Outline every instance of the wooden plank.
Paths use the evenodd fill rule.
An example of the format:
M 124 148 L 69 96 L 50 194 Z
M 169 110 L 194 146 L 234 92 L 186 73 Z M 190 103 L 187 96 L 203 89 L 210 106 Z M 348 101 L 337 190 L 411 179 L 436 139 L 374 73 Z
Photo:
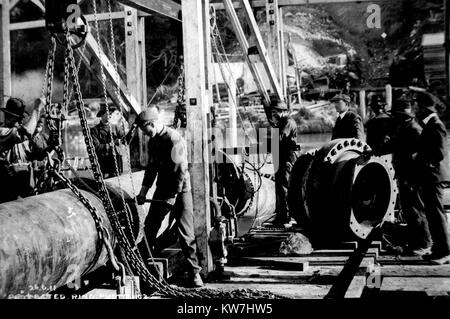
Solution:
M 267 105 L 270 102 L 268 94 L 260 73 L 256 65 L 251 62 L 247 53 L 249 48 L 249 45 L 243 30 L 236 12 L 233 7 L 232 0 L 223 0 L 223 4 L 225 5 L 225 9 L 229 18 L 237 38 L 240 45 L 244 53 L 246 61 L 252 74 L 258 88 L 258 90 L 262 97 L 266 101 Z
M 1 6 L 1 10 L 0 32 L 2 47 L 0 51 L 0 107 L 4 107 L 7 100 L 11 94 L 11 61 L 10 42 L 10 38 L 9 25 L 10 17 L 9 2 L 5 4 L 5 1 L 3 1 Z M 0 111 L 0 121 L 3 122 L 4 117 L 4 113 Z
M 353 280 L 355 275 L 359 268 L 369 248 L 373 238 L 375 237 L 376 233 L 375 231 L 372 231 L 367 238 L 358 242 L 358 248 L 354 252 L 348 259 L 342 271 L 339 275 L 335 283 L 327 295 L 327 299 L 339 299 L 344 298 L 347 291 Z
M 346 293 L 345 294 L 344 298 L 360 298 L 366 286 L 366 280 L 365 276 L 355 276 L 352 281 Z
M 380 272 L 383 277 L 426 277 L 430 278 L 441 277 L 450 277 L 450 267 L 447 265 L 438 266 L 434 265 L 403 265 L 384 265 L 380 266 Z
M 11 31 L 15 30 L 19 30 L 35 28 L 45 27 L 45 20 L 43 19 L 39 19 L 41 20 L 36 20 L 23 22 L 19 22 L 10 24 L 10 29 Z M 124 12 L 112 12 L 111 17 L 113 20 L 118 19 L 122 19 L 126 16 Z M 100 21 L 109 20 L 109 13 L 98 13 L 97 16 L 97 20 Z M 95 15 L 93 14 L 87 14 L 89 15 L 84 15 L 84 16 L 88 22 L 91 22 L 95 20 Z
M 171 0 L 154 0 L 150 1 L 146 0 L 118 0 L 118 2 L 144 12 L 152 14 L 153 13 L 157 13 L 170 18 L 180 21 L 179 17 L 179 13 L 181 9 L 181 5 Z
M 370 3 L 376 2 L 387 1 L 385 0 L 278 0 L 278 5 L 281 7 L 286 6 L 307 5 L 316 4 L 345 3 L 353 3 L 372 2 Z M 249 0 L 252 7 L 255 8 L 262 8 L 266 6 L 266 0 Z M 213 6 L 214 6 L 216 10 L 220 10 L 224 9 L 224 7 L 220 0 L 212 0 L 211 2 Z M 234 1 L 233 4 L 234 8 L 241 8 L 241 4 L 237 1 Z
M 269 257 L 238 257 L 232 262 L 235 264 L 240 263 L 238 264 L 254 265 L 259 264 L 261 265 L 275 263 L 283 263 L 302 264 L 307 263 L 310 265 L 341 265 L 347 262 L 349 258 L 346 256 L 313 256 L 291 257 L 277 257 L 271 256 Z M 374 258 L 370 257 L 363 258 L 364 262 L 369 265 L 374 263 Z
M 427 278 L 405 277 L 387 277 L 383 278 L 381 287 L 380 292 L 390 292 L 394 291 L 399 292 L 430 292 L 434 293 L 439 292 L 450 292 L 450 278 Z
M 203 275 L 213 270 L 212 256 L 208 244 L 208 239 L 211 228 L 210 199 L 210 188 L 208 155 L 208 132 L 207 115 L 209 111 L 209 104 L 207 93 L 205 67 L 206 60 L 205 48 L 203 39 L 210 39 L 209 28 L 204 28 L 204 19 L 210 19 L 204 16 L 204 8 L 209 7 L 209 0 L 200 1 L 182 1 L 183 37 L 185 76 L 185 83 L 187 126 L 187 140 L 189 152 L 189 158 L 193 198 L 195 231 L 197 239 L 197 249 L 201 264 Z
M 258 51 L 259 56 L 261 60 L 267 74 L 272 87 L 272 90 L 275 95 L 282 100 L 284 99 L 284 95 L 282 91 L 273 66 L 269 58 L 268 53 L 261 34 L 258 25 L 254 16 L 252 8 L 247 0 L 240 0 L 243 11 L 246 19 L 252 32 L 256 39 L 256 44 Z

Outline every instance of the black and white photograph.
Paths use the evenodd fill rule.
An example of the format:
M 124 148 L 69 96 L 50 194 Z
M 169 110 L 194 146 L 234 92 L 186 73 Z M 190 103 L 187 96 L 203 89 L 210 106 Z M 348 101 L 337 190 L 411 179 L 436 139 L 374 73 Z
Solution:
M 450 15 L 449 0 L 1 0 L 0 27 L 0 299 L 9 300 L 16 310 L 26 300 L 42 301 L 49 310 L 54 304 L 79 305 L 88 300 L 93 305 L 145 304 L 155 316 L 211 318 L 272 317 L 298 313 L 304 304 L 313 309 L 340 304 L 374 303 L 374 309 L 382 309 L 385 301 L 411 310 L 431 302 L 450 306 Z

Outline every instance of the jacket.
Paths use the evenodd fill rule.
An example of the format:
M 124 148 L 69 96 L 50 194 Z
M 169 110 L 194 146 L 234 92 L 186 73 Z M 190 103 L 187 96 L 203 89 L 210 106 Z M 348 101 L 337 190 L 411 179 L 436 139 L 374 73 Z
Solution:
M 179 132 L 171 128 L 164 126 L 163 130 L 157 135 L 151 138 L 148 143 L 148 163 L 142 185 L 151 188 L 157 176 L 156 187 L 159 194 L 164 194 L 162 198 L 157 198 L 163 200 L 175 197 L 179 193 L 189 191 L 191 187 L 190 181 L 190 177 L 188 169 L 187 150 L 186 142 Z
M 372 118 L 366 123 L 367 134 L 366 138 L 367 138 L 366 142 L 372 149 L 375 154 L 386 154 L 390 153 L 391 148 L 389 147 L 392 136 L 392 132 L 393 128 L 392 121 L 391 117 L 387 114 L 383 112 Z
M 119 169 L 119 173 L 123 172 L 122 171 L 122 162 L 119 150 L 116 145 L 111 145 L 111 137 L 109 131 L 109 124 L 104 124 L 101 122 L 91 129 L 91 134 L 93 142 L 99 162 L 100 167 L 103 173 L 107 173 L 111 175 L 116 175 L 115 168 L 114 153 L 118 162 Z M 116 125 L 112 125 L 112 137 L 115 141 L 124 137 L 125 133 L 123 129 Z
M 332 132 L 332 140 L 342 138 L 355 138 L 364 141 L 365 137 L 364 136 L 364 129 L 361 117 L 352 110 L 348 110 L 342 119 L 338 118 Z
M 419 142 L 418 151 L 416 159 L 420 169 L 419 173 L 424 182 L 432 182 L 437 183 L 450 181 L 450 164 L 448 156 L 447 139 L 447 133 L 444 125 L 437 115 L 434 115 L 424 127 Z
M 397 124 L 397 129 L 392 143 L 393 155 L 393 163 L 397 177 L 402 180 L 412 181 L 417 179 L 417 164 L 413 158 L 414 154 L 418 152 L 419 143 L 422 130 L 422 128 L 413 117 L 406 117 Z

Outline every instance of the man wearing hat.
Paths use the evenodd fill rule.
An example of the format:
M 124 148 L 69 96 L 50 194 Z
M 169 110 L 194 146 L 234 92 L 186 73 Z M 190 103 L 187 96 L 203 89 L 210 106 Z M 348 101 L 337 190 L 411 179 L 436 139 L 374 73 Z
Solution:
M 120 149 L 120 141 L 126 134 L 127 124 L 115 106 L 109 106 L 109 114 L 106 105 L 102 105 L 99 112 L 97 113 L 97 117 L 100 117 L 100 121 L 96 126 L 91 129 L 91 134 L 101 170 L 104 178 L 114 177 L 123 172 L 123 164 Z M 116 159 L 118 168 L 118 172 L 116 171 L 115 160 Z M 110 134 L 110 129 L 112 130 L 112 134 Z
M 392 120 L 390 116 L 384 111 L 384 105 L 380 96 L 375 94 L 371 99 L 370 106 L 374 114 L 374 116 L 366 123 L 367 135 L 367 143 L 371 148 L 375 155 L 381 155 L 390 153 L 391 149 L 390 147 L 390 143 L 392 136 Z
M 149 211 L 145 221 L 145 233 L 150 249 L 154 249 L 158 232 L 166 215 L 170 213 L 176 220 L 180 244 L 188 265 L 189 279 L 186 286 L 193 287 L 202 287 L 203 283 L 199 273 L 201 269 L 199 265 L 196 253 L 196 241 L 194 231 L 194 218 L 193 203 L 187 157 L 187 148 L 185 140 L 177 131 L 162 124 L 160 120 L 159 110 L 156 105 L 152 105 L 139 114 L 135 124 L 149 137 L 148 150 L 148 163 L 137 201 L 140 206 L 146 202 L 146 197 L 156 178 L 156 186 Z M 145 246 L 140 250 L 145 256 L 146 252 Z
M 418 170 L 417 164 L 414 159 L 418 150 L 422 129 L 415 119 L 412 110 L 410 101 L 405 97 L 401 97 L 393 101 L 392 110 L 392 116 L 395 129 L 395 133 L 392 140 L 393 162 L 399 187 L 400 204 L 402 211 L 402 217 L 407 222 L 406 250 L 408 254 L 420 256 L 430 253 L 432 242 L 429 228 L 422 201 L 420 194 L 420 181 L 417 174 Z
M 42 98 L 35 101 L 33 110 L 28 120 L 24 125 L 25 114 L 30 115 L 25 110 L 25 103 L 20 99 L 14 98 L 10 98 L 7 102 L 5 107 L 0 109 L 4 114 L 5 121 L 0 127 L 0 202 L 4 202 L 14 200 L 20 197 L 28 196 L 34 186 L 34 181 L 32 169 L 28 158 L 30 151 L 28 141 L 35 129 L 40 112 L 44 106 L 45 100 Z
M 444 183 L 450 182 L 450 165 L 448 157 L 447 140 L 447 133 L 444 125 L 437 115 L 434 102 L 428 94 L 421 93 L 416 96 L 418 107 L 417 116 L 423 129 L 419 142 L 416 160 L 421 187 L 420 192 L 429 226 L 432 242 L 432 254 L 422 257 L 434 264 L 450 264 L 450 240 L 447 225 L 448 223 L 446 213 L 443 206 L 443 193 Z
M 293 166 L 297 159 L 297 152 L 299 149 L 297 145 L 297 125 L 294 119 L 290 115 L 285 102 L 275 97 L 271 97 L 271 110 L 273 126 L 278 129 L 279 145 L 278 154 L 274 153 L 274 149 L 272 152 L 275 174 L 276 208 L 276 215 L 272 223 L 275 226 L 288 227 L 292 226 L 292 223 L 287 200 L 287 196 L 290 176 Z
M 349 109 L 350 99 L 349 95 L 342 94 L 338 94 L 331 99 L 336 109 L 338 116 L 334 127 L 332 133 L 332 140 L 336 139 L 345 138 L 355 138 L 364 141 L 364 129 L 361 117 L 356 113 L 352 110 Z

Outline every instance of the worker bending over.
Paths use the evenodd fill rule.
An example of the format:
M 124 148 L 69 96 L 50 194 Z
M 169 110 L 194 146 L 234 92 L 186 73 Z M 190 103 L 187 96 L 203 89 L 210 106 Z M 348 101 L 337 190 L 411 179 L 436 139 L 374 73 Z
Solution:
M 196 287 L 202 287 L 203 283 L 199 273 L 201 269 L 199 265 L 196 253 L 196 244 L 194 232 L 194 222 L 193 201 L 191 192 L 190 175 L 188 170 L 187 149 L 185 140 L 177 131 L 164 125 L 160 121 L 159 110 L 154 104 L 138 115 L 136 123 L 143 133 L 149 137 L 148 150 L 149 158 L 141 189 L 137 199 L 139 205 L 143 205 L 146 200 L 146 196 L 157 176 L 156 187 L 149 212 L 145 221 L 145 233 L 151 250 L 155 243 L 158 231 L 165 216 L 170 213 L 174 213 L 175 215 L 181 248 L 188 263 L 190 276 L 187 286 Z

